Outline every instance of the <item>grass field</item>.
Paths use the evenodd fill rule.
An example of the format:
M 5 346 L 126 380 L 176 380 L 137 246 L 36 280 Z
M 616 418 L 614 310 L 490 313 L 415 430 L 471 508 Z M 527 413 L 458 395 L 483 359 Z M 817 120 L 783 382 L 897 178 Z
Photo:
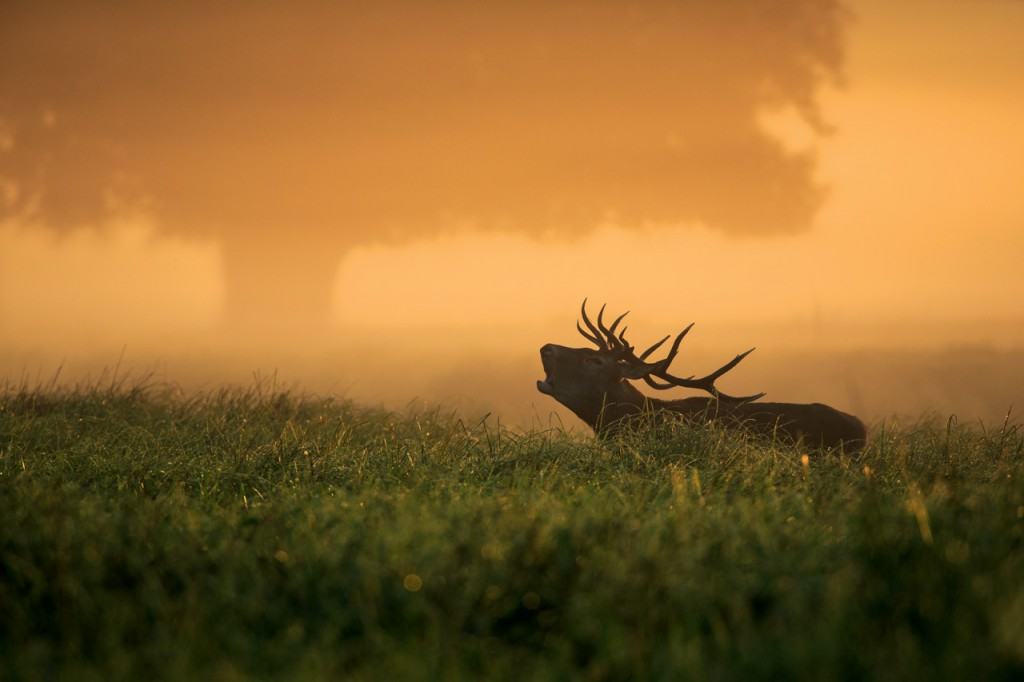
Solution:
M 443 411 L 395 414 L 333 401 L 251 389 L 186 397 L 170 389 L 116 387 L 70 391 L 10 389 L 0 395 L 0 674 L 1 679 L 397 679 L 927 679 L 1020 679 L 1024 672 L 1024 430 L 1010 424 L 964 426 L 944 421 L 876 427 L 871 445 L 859 458 L 805 453 L 712 428 L 670 424 L 604 444 L 560 431 L 514 432 L 488 422 L 465 423 Z

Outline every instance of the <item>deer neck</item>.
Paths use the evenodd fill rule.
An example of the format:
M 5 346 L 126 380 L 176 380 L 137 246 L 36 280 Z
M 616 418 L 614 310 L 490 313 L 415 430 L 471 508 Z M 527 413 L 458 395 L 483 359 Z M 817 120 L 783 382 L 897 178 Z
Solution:
M 609 390 L 601 394 L 596 394 L 577 404 L 566 404 L 576 415 L 590 426 L 599 436 L 610 425 L 630 416 L 639 414 L 648 408 L 649 399 L 626 381 L 622 381 Z
M 646 396 L 629 383 L 624 381 L 612 390 L 604 394 L 601 402 L 595 402 L 573 410 L 577 415 L 592 427 L 598 436 L 611 435 L 623 421 L 644 413 L 656 414 L 668 412 L 690 417 L 700 415 L 707 415 L 710 411 L 716 414 L 721 414 L 722 410 L 729 410 L 729 406 L 721 405 L 714 398 L 696 397 L 672 400 L 665 400 Z

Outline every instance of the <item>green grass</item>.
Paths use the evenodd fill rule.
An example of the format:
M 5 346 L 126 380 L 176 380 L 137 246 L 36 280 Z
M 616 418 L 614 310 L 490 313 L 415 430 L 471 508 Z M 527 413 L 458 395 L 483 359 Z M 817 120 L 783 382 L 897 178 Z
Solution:
M 1011 424 L 985 428 L 936 421 L 879 429 L 860 458 L 813 454 L 804 466 L 800 452 L 712 428 L 669 424 L 608 443 L 556 431 L 522 433 L 460 420 L 442 411 L 399 414 L 254 389 L 190 397 L 165 389 L 9 390 L 0 396 L 0 679 L 348 678 L 353 679 L 862 679 L 1020 679 L 1024 666 L 1024 432 Z

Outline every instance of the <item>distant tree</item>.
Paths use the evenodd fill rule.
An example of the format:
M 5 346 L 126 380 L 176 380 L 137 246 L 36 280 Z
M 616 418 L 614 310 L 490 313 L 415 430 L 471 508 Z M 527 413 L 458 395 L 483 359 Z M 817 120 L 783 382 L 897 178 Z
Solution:
M 0 216 L 63 229 L 98 223 L 128 209 L 146 209 L 168 230 L 216 236 L 223 246 L 229 315 L 237 323 L 260 326 L 259 320 L 310 327 L 325 319 L 332 278 L 341 256 L 354 244 L 414 238 L 457 223 L 556 234 L 582 231 L 610 216 L 629 226 L 655 221 L 699 221 L 728 233 L 771 234 L 806 230 L 822 200 L 811 153 L 791 154 L 759 126 L 759 115 L 769 108 L 792 107 L 817 131 L 823 130 L 816 104 L 817 89 L 840 75 L 845 14 L 839 0 L 680 0 L 676 2 L 328 2 L 59 2 L 7 0 L 0 11 Z

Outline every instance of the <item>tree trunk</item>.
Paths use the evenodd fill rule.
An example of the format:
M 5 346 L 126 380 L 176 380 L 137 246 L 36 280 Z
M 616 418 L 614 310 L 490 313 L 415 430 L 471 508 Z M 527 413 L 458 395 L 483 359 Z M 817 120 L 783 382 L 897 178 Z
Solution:
M 333 284 L 343 249 L 334 244 L 327 244 L 299 234 L 282 237 L 253 235 L 228 236 L 223 243 L 225 299 L 225 322 L 229 333 L 242 335 L 242 339 L 257 342 L 306 339 L 312 342 L 329 330 Z

